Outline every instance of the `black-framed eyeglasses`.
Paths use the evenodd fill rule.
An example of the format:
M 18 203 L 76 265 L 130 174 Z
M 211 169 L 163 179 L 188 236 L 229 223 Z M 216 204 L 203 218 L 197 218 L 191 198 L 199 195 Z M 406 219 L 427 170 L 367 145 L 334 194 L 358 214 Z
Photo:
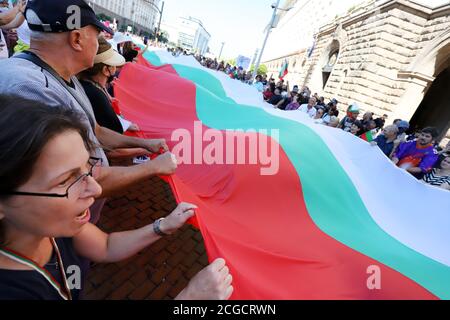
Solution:
M 89 172 L 78 177 L 73 183 L 69 185 L 65 194 L 47 193 L 43 193 L 21 192 L 16 191 L 10 192 L 5 192 L 1 194 L 3 195 L 7 195 L 26 196 L 40 197 L 61 198 L 69 198 L 69 193 L 71 188 L 72 188 L 80 182 L 85 180 L 88 177 L 93 177 L 94 168 L 102 164 L 102 159 L 100 158 L 90 157 L 89 162 L 90 166 Z

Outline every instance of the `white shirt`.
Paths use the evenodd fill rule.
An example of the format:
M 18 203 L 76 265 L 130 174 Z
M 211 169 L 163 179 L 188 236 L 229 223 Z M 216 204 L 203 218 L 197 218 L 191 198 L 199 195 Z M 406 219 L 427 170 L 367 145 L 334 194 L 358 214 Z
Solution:
M 19 40 L 20 40 L 24 43 L 29 46 L 31 41 L 30 42 L 30 37 L 31 31 L 29 28 L 27 21 L 23 21 L 25 22 L 18 28 L 17 29 L 17 33 Z
M 300 106 L 298 110 L 302 112 L 306 113 L 312 118 L 314 118 L 316 115 L 317 111 L 315 107 L 308 109 L 308 104 L 304 104 Z
M 0 28 L 0 59 L 6 59 L 9 57 L 8 48 L 5 39 L 1 30 Z
M 327 112 L 322 119 L 323 123 L 327 124 L 330 123 L 331 119 L 331 117 Z
M 132 124 L 133 123 L 125 119 L 120 116 L 117 116 L 122 126 L 123 131 L 126 132 L 131 126 Z
M 323 119 L 315 119 L 314 122 L 318 124 L 325 124 L 325 123 Z

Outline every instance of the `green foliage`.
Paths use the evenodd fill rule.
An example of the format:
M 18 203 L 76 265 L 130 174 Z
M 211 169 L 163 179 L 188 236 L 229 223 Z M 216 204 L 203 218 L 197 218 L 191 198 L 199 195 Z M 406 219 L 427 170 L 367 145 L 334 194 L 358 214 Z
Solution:
M 262 75 L 267 74 L 268 70 L 267 66 L 263 64 L 261 64 L 258 69 L 257 75 L 258 73 L 258 75 Z M 252 65 L 250 71 L 251 72 L 253 72 L 255 67 L 256 66 Z
M 101 13 L 99 14 L 97 14 L 97 18 L 100 20 L 104 21 L 108 21 L 112 22 L 113 20 L 114 19 L 109 16 L 105 14 Z
M 231 60 L 227 60 L 226 63 L 230 64 L 232 66 L 236 66 L 236 59 L 229 59 Z
M 161 30 L 159 33 L 158 38 L 158 42 L 167 43 L 169 42 L 169 35 L 167 31 Z

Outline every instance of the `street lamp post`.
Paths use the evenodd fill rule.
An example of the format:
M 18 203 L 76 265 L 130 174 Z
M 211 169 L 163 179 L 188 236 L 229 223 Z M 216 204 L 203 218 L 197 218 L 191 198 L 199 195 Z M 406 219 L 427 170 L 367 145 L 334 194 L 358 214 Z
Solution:
M 267 29 L 266 35 L 259 56 L 252 75 L 252 80 L 256 79 L 257 74 L 261 61 L 268 38 L 270 34 L 272 28 L 273 28 L 276 17 L 277 11 L 281 0 L 277 0 L 277 2 L 273 7 L 274 9 L 272 17 L 269 25 Z
M 133 34 L 135 32 L 134 28 L 135 30 L 135 1 L 133 0 L 132 5 L 132 19 L 133 25 L 132 24 L 133 32 L 132 30 Z
M 218 60 L 220 60 L 223 50 L 225 43 L 226 42 L 222 42 L 222 44 L 219 56 Z
M 268 27 L 264 42 L 256 65 L 252 77 L 253 81 L 255 79 L 260 65 L 264 50 L 270 33 L 272 28 L 274 28 L 274 23 L 276 18 L 277 10 L 279 10 L 287 12 L 294 8 L 295 7 L 291 7 L 286 9 L 279 8 L 279 5 L 281 0 L 277 0 L 277 3 L 272 5 L 272 7 L 274 10 L 272 18 L 269 26 Z
M 158 25 L 157 35 L 160 31 L 160 30 L 162 19 L 163 14 L 164 10 L 164 1 L 163 1 L 161 6 L 161 10 L 158 9 L 159 14 L 160 12 L 160 17 Z M 155 7 L 157 8 L 156 5 Z
M 162 19 L 163 14 L 164 10 L 164 1 L 162 1 L 161 9 L 160 9 L 152 2 L 148 0 L 146 0 L 146 3 L 152 6 L 156 9 L 160 16 L 160 17 L 156 34 L 156 40 L 159 38 L 157 37 L 160 30 Z

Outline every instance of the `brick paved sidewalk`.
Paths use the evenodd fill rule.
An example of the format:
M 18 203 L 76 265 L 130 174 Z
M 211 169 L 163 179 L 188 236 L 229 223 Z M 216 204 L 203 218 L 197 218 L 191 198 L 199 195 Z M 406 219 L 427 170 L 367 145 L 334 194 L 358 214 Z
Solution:
M 112 264 L 97 265 L 92 268 L 85 287 L 85 299 L 100 300 L 104 299 L 111 300 L 173 299 L 187 284 L 193 276 L 207 265 L 208 261 L 200 232 L 190 226 L 186 226 L 173 235 L 162 239 L 137 255 L 123 262 Z M 129 190 L 121 195 L 109 200 L 103 211 L 99 226 L 104 232 L 114 232 L 139 228 L 152 223 L 156 219 L 167 215 L 177 206 L 169 186 L 162 180 L 156 177 Z

